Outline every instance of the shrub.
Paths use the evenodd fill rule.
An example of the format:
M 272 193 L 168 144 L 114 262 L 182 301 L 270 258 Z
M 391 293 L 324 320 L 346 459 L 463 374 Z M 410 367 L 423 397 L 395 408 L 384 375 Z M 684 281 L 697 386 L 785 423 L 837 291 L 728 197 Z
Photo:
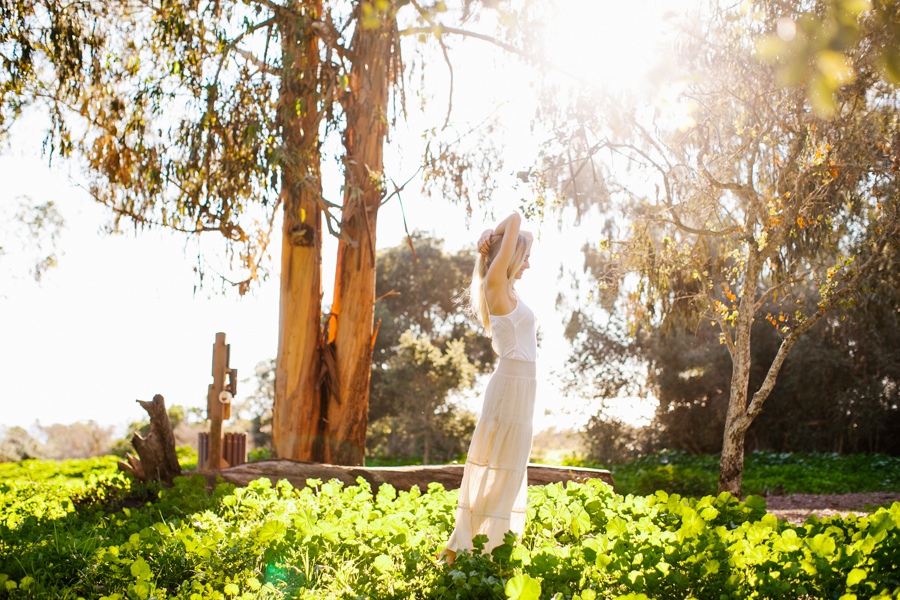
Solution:
M 811 519 L 798 528 L 767 514 L 765 500 L 755 496 L 742 503 L 728 494 L 692 499 L 662 492 L 647 496 L 618 496 L 599 480 L 529 489 L 528 522 L 523 541 L 512 538 L 488 554 L 481 551 L 482 538 L 473 553 L 461 553 L 453 567 L 439 567 L 434 557 L 452 529 L 457 493 L 432 483 L 426 491 L 399 492 L 385 484 L 375 493 L 362 478 L 355 487 L 309 479 L 309 487 L 297 490 L 284 480 L 275 486 L 263 478 L 242 489 L 222 483 L 209 495 L 204 477 L 178 478 L 172 490 L 145 489 L 138 505 L 128 508 L 91 491 L 110 483 L 129 493 L 135 489 L 122 474 L 103 472 L 65 487 L 52 477 L 0 482 L 0 598 L 86 597 L 114 599 L 183 598 L 435 598 L 501 598 L 578 600 L 655 598 L 659 600 L 817 597 L 899 599 L 896 565 L 900 552 L 900 502 L 865 518 Z

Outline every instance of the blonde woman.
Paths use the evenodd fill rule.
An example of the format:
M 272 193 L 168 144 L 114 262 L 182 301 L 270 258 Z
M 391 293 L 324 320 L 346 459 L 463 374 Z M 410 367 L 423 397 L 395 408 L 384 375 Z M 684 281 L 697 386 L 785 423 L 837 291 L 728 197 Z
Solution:
M 522 217 L 514 212 L 492 229 L 485 230 L 477 242 L 478 255 L 469 292 L 469 309 L 492 337 L 492 346 L 500 358 L 486 389 L 482 411 L 469 448 L 459 495 L 455 527 L 442 554 L 446 562 L 452 563 L 460 550 L 473 550 L 472 539 L 479 534 L 487 535 L 486 552 L 503 543 L 505 534 L 510 531 L 521 537 L 526 521 L 527 487 L 526 467 L 532 446 L 532 430 L 536 385 L 535 373 L 536 343 L 535 315 L 516 294 L 514 284 L 528 268 L 532 236 L 520 230 Z

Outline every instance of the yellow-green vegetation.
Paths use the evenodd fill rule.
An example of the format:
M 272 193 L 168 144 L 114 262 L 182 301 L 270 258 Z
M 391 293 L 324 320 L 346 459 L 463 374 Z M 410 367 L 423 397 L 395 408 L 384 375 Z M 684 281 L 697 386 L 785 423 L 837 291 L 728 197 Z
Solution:
M 94 478 L 115 473 L 118 458 L 114 455 L 87 459 L 76 459 L 61 461 L 31 459 L 18 462 L 0 463 L 0 482 L 4 483 L 19 482 L 52 482 L 70 486 L 77 486 L 89 481 Z
M 768 451 L 758 451 L 745 454 L 742 490 L 744 494 L 760 494 L 780 488 L 787 494 L 799 493 L 814 494 L 838 494 L 858 492 L 900 491 L 900 457 L 881 454 L 867 455 L 840 455 L 829 453 L 780 453 Z M 645 495 L 659 490 L 697 497 L 717 493 L 719 457 L 715 455 L 694 456 L 680 451 L 662 451 L 627 463 L 606 465 L 574 458 L 561 461 L 563 465 L 608 468 L 612 473 L 619 493 Z
M 811 520 L 798 528 L 765 513 L 765 500 L 752 496 L 744 504 L 726 494 L 691 500 L 662 492 L 647 496 L 618 496 L 602 482 L 534 487 L 530 489 L 529 523 L 522 543 L 512 539 L 489 554 L 461 555 L 451 568 L 437 565 L 434 558 L 451 529 L 457 493 L 433 484 L 425 491 L 398 492 L 385 484 L 376 493 L 361 479 L 356 487 L 310 480 L 311 488 L 295 489 L 285 481 L 274 486 L 262 479 L 241 490 L 222 483 L 210 494 L 202 477 L 179 478 L 174 488 L 165 490 L 137 485 L 111 470 L 111 459 L 98 459 L 96 473 L 63 463 L 55 476 L 50 461 L 2 466 L 0 485 L 0 598 L 224 598 L 496 598 L 592 600 L 602 598 L 779 598 L 900 598 L 900 502 L 864 518 Z M 60 486 L 65 478 L 81 481 Z

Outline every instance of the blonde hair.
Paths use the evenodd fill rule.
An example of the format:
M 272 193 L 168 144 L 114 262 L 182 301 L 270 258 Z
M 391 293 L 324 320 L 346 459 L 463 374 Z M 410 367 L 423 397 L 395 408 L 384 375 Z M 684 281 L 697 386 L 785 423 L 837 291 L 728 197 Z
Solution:
M 492 263 L 500 249 L 503 234 L 490 236 L 490 248 L 486 256 L 478 252 L 473 271 L 472 282 L 469 289 L 468 311 L 485 329 L 487 333 L 491 333 L 489 313 L 485 298 L 485 293 L 483 287 L 484 280 Z M 523 267 L 531 241 L 522 234 L 518 234 L 515 249 L 506 273 L 508 281 L 508 293 L 512 296 L 517 296 L 514 287 L 516 273 Z

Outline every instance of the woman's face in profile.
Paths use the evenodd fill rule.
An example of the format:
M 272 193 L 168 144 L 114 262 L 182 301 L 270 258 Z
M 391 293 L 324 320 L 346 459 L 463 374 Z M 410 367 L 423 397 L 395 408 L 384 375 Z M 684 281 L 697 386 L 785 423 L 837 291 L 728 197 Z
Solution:
M 525 255 L 525 259 L 522 266 L 519 270 L 515 275 L 515 279 L 521 279 L 523 274 L 526 269 L 530 268 L 529 260 L 530 256 L 530 253 Z

